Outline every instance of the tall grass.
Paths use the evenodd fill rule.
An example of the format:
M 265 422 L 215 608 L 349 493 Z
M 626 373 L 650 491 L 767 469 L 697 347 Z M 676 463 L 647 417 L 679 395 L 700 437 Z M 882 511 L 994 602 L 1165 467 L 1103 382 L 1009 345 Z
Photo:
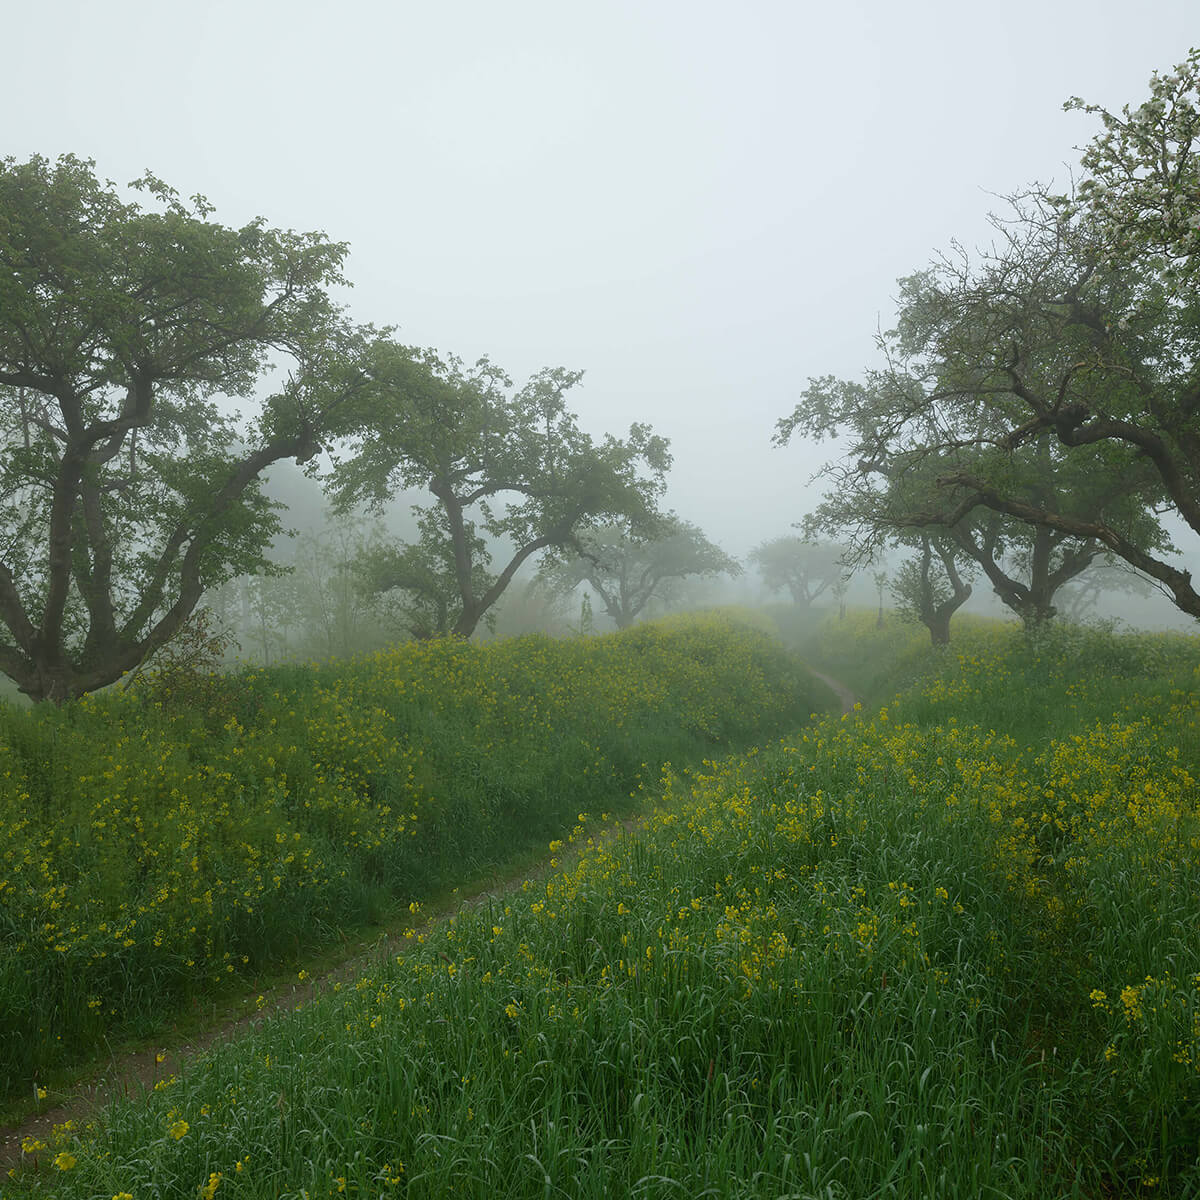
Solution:
M 624 635 L 569 641 L 527 638 L 481 646 L 449 641 L 409 645 L 348 663 L 251 671 L 209 682 L 203 706 L 176 703 L 159 689 L 105 694 L 59 709 L 0 709 L 0 1097 L 30 1092 L 52 1067 L 87 1055 L 106 1039 L 153 1027 L 172 1007 L 336 937 L 339 930 L 378 918 L 569 827 L 581 810 L 627 811 L 640 787 L 668 759 L 682 763 L 805 720 L 822 692 L 765 633 L 726 614 L 642 626 Z
M 112 1107 L 92 1130 L 59 1130 L 48 1146 L 29 1146 L 43 1169 L 16 1173 L 13 1193 L 62 1197 L 427 1195 L 486 1196 L 1096 1197 L 1200 1194 L 1200 823 L 1197 800 L 1200 646 L 1195 639 L 1119 638 L 1073 633 L 1032 647 L 1002 629 L 936 661 L 937 668 L 874 714 L 831 718 L 761 751 L 663 775 L 658 810 L 640 831 L 602 838 L 577 825 L 578 862 L 484 911 L 465 912 L 405 955 L 221 1051 L 142 1098 Z

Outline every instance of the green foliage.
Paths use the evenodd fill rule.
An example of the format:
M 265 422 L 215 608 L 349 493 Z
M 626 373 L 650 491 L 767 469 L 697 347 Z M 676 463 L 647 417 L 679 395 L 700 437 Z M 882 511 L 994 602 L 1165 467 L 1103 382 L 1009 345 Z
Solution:
M 355 410 L 351 449 L 329 477 L 330 492 L 343 510 L 361 502 L 380 510 L 400 488 L 427 488 L 435 500 L 430 507 L 418 507 L 419 542 L 372 556 L 364 571 L 376 588 L 402 590 L 414 632 L 471 635 L 528 558 L 567 544 L 580 529 L 605 520 L 650 518 L 670 459 L 666 441 L 637 423 L 624 441 L 608 435 L 599 443 L 582 430 L 564 397 L 583 375 L 557 367 L 540 371 L 514 393 L 511 379 L 485 358 L 469 369 L 457 358 L 442 359 L 433 352 L 390 344 L 376 347 L 371 365 L 372 391 Z M 496 542 L 511 547 L 511 557 L 498 572 L 490 568 Z
M 974 257 L 959 248 L 903 281 L 896 327 L 878 338 L 886 363 L 861 385 L 814 379 L 794 413 L 780 423 L 779 437 L 849 429 L 852 444 L 846 462 L 834 468 L 833 513 L 869 544 L 897 528 L 944 527 L 954 533 L 981 523 L 1025 557 L 1027 596 L 995 576 L 986 559 L 974 555 L 1006 602 L 1034 623 L 1052 613 L 1053 584 L 1070 578 L 1100 552 L 1110 552 L 1165 586 L 1181 609 L 1200 617 L 1200 600 L 1188 572 L 1177 565 L 1163 518 L 1170 511 L 1200 532 L 1198 363 L 1200 359 L 1200 309 L 1193 286 L 1200 249 L 1195 156 L 1200 124 L 1200 53 L 1194 51 L 1175 72 L 1152 78 L 1150 100 L 1117 116 L 1075 100 L 1068 105 L 1101 114 L 1105 129 L 1083 152 L 1084 177 L 1075 196 L 1055 196 L 1037 188 L 1012 198 L 1008 213 L 994 219 L 996 243 Z
M 307 461 L 318 451 L 332 415 L 362 382 L 353 362 L 365 336 L 348 328 L 326 289 L 340 283 L 345 247 L 322 236 L 270 229 L 259 219 L 237 230 L 215 223 L 202 196 L 187 203 L 150 175 L 135 185 L 153 200 L 149 209 L 121 200 L 112 184 L 101 184 L 88 161 L 68 157 L 0 162 L 0 521 L 6 532 L 0 567 L 0 667 L 33 699 L 65 700 L 117 680 L 175 635 L 207 589 L 260 565 L 280 522 L 257 482 L 264 467 L 283 458 Z M 250 398 L 266 371 L 288 369 L 282 388 L 238 417 L 227 401 Z
M 989 1197 L 1195 1196 L 1200 1185 L 1200 950 L 1196 938 L 1200 851 L 1197 639 L 1047 628 L 1034 646 L 1016 628 L 965 622 L 962 654 L 923 654 L 926 674 L 877 713 L 831 717 L 761 751 L 661 776 L 659 808 L 638 829 L 601 832 L 585 817 L 550 852 L 579 851 L 560 871 L 430 930 L 407 954 L 222 1048 L 158 1090 L 113 1105 L 93 1131 L 60 1130 L 38 1154 L 70 1158 L 12 1181 L 15 1196 L 194 1195 L 207 1185 L 255 1200 L 282 1194 L 619 1195 Z M 862 653 L 903 657 L 902 634 L 864 624 Z M 849 618 L 833 633 L 850 654 Z
M 124 683 L 124 688 L 133 690 L 153 705 L 172 711 L 190 711 L 202 713 L 210 724 L 228 717 L 229 687 L 220 674 L 226 657 L 236 644 L 232 632 L 221 626 L 212 610 L 201 606 L 194 611 L 177 635 L 157 651 L 151 660 L 145 661 Z
M 664 760 L 685 761 L 806 720 L 818 691 L 771 637 L 726 615 L 645 625 L 626 635 L 557 642 L 533 637 L 478 646 L 446 639 L 410 644 L 349 663 L 193 676 L 169 666 L 128 691 L 88 697 L 60 709 L 0 710 L 0 1093 L 11 1097 L 55 1065 L 95 1051 L 101 1039 L 151 1027 L 176 1003 L 252 973 L 440 885 L 561 830 L 581 807 L 624 808 Z
M 1117 478 L 1095 452 L 1067 455 L 1048 433 L 1015 449 L 994 445 L 999 417 L 978 400 L 937 394 L 944 382 L 929 364 L 899 363 L 892 333 L 882 338 L 889 366 L 869 373 L 865 386 L 830 379 L 812 380 L 792 415 L 779 422 L 776 442 L 786 444 L 797 430 L 820 440 L 847 430 L 851 443 L 846 458 L 824 468 L 833 487 L 806 523 L 808 528 L 848 539 L 852 561 L 868 561 L 888 546 L 914 547 L 924 557 L 924 543 L 931 537 L 952 559 L 979 568 L 1003 603 L 1031 627 L 1055 616 L 1054 596 L 1105 552 L 1103 542 L 1047 524 L 1032 524 L 962 497 L 947 481 L 960 477 L 985 478 L 1029 503 L 1090 519 L 1099 514 L 1158 547 L 1167 545 L 1146 509 L 1147 472 L 1132 465 Z

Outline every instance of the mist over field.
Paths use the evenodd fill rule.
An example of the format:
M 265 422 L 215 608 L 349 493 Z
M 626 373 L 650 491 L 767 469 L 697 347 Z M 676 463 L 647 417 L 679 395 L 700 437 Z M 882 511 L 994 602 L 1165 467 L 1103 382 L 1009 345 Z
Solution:
M 0 1169 L 5 1200 L 262 1200 L 370 1197 L 1100 1198 L 1200 1196 L 1200 60 L 1194 0 L 1052 5 L 718 3 L 222 0 L 188 8 L 142 0 L 60 1 L 6 13 L 0 154 Z
M 817 475 L 842 447 L 796 434 L 785 448 L 770 442 L 813 376 L 855 379 L 882 361 L 873 338 L 895 320 L 898 283 L 955 244 L 984 246 L 997 237 L 986 221 L 1007 195 L 1034 182 L 1065 188 L 1078 171 L 1078 151 L 1100 128 L 1095 114 L 1061 111 L 1071 95 L 1114 109 L 1142 95 L 1148 76 L 1181 60 L 1196 34 L 1190 3 L 1156 0 L 1132 20 L 1124 6 L 1103 2 L 1083 21 L 1067 7 L 1016 3 L 1001 18 L 936 1 L 897 7 L 859 1 L 826 12 L 808 5 L 612 4 L 586 11 L 554 4 L 344 5 L 335 18 L 315 4 L 213 4 L 194 12 L 129 0 L 98 6 L 69 2 L 14 11 L 7 26 L 14 45 L 55 47 L 56 86 L 43 88 L 36 54 L 17 56 L 1 84 L 11 121 L 3 145 L 14 158 L 71 153 L 95 160 L 97 174 L 123 185 L 149 169 L 185 196 L 201 192 L 233 226 L 261 214 L 269 225 L 321 231 L 350 245 L 341 296 L 356 320 L 397 326 L 399 340 L 472 361 L 485 354 L 520 382 L 548 364 L 585 372 L 568 401 L 594 438 L 644 422 L 669 440 L 673 458 L 661 502 L 739 561 L 763 542 L 792 535 L 830 484 Z M 269 491 L 288 503 L 285 526 L 327 538 L 326 503 L 283 462 L 271 469 Z M 1116 591 L 1089 611 L 1144 626 L 1190 627 L 1167 599 Z M 693 597 L 764 599 L 751 574 Z M 411 497 L 398 495 L 385 517 L 392 530 L 412 536 Z M 874 564 L 851 583 L 853 603 L 875 603 Z M 1172 529 L 1184 564 L 1198 562 L 1196 534 Z M 977 582 L 968 609 L 997 612 L 991 586 Z M 893 575 L 905 552 L 892 550 L 884 562 Z M 277 542 L 276 556 L 290 562 L 298 551 Z

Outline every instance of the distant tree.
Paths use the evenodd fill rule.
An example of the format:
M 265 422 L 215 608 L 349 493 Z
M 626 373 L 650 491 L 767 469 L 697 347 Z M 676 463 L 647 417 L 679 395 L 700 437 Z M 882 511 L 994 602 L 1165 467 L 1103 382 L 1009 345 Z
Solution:
M 830 589 L 838 605 L 838 620 L 846 618 L 846 599 L 849 591 L 851 575 L 847 574 L 839 577 L 833 584 Z
M 0 523 L 0 668 L 32 699 L 59 702 L 101 688 L 129 672 L 179 632 L 207 589 L 260 566 L 280 522 L 258 483 L 265 468 L 281 459 L 308 460 L 320 449 L 335 411 L 365 383 L 356 361 L 367 334 L 350 330 L 326 290 L 339 282 L 346 247 L 323 236 L 273 230 L 258 219 L 237 230 L 216 224 L 202 196 L 183 203 L 175 191 L 148 175 L 136 184 L 153 201 L 151 210 L 120 200 L 112 184 L 98 181 L 89 162 L 68 156 L 0 161 Z M 252 397 L 266 371 L 284 368 L 277 392 L 253 403 L 253 419 L 241 420 L 222 399 Z
M 827 589 L 833 587 L 848 571 L 842 560 L 844 551 L 841 546 L 825 545 L 795 535 L 785 535 L 762 544 L 750 552 L 748 560 L 756 566 L 767 588 L 772 591 L 787 590 L 796 605 L 807 608 Z
M 919 536 L 919 553 L 901 564 L 891 583 L 891 593 L 901 614 L 924 624 L 929 630 L 933 646 L 944 646 L 950 644 L 950 626 L 953 615 L 972 595 L 972 585 L 963 578 L 953 540 L 947 537 L 924 533 Z
M 887 588 L 889 577 L 886 570 L 880 570 L 873 573 L 872 578 L 876 588 L 878 605 L 876 627 L 882 629 L 884 625 L 884 595 Z
M 921 535 L 952 539 L 959 554 L 978 564 L 1002 602 L 1018 615 L 1028 631 L 1054 616 L 1056 591 L 1085 570 L 1104 551 L 1101 542 L 1051 525 L 1033 525 L 987 505 L 964 505 L 943 483 L 957 471 L 987 472 L 1032 503 L 1055 506 L 1060 512 L 1102 514 L 1151 543 L 1156 540 L 1153 520 L 1145 505 L 1146 470 L 1131 469 L 1116 478 L 1094 454 L 1066 454 L 1048 434 L 1007 451 L 986 445 L 994 418 L 981 403 L 950 413 L 933 407 L 918 418 L 924 384 L 893 364 L 869 373 L 863 385 L 830 379 L 812 380 L 792 415 L 780 423 L 776 441 L 785 444 L 797 430 L 818 439 L 844 432 L 850 436 L 850 454 L 824 468 L 833 486 L 806 523 L 806 530 L 846 539 L 848 563 L 868 562 L 890 544 L 917 546 Z M 957 421 L 958 441 L 949 445 L 944 430 Z
M 1102 599 L 1119 597 L 1145 599 L 1161 588 L 1140 575 L 1121 560 L 1110 556 L 1106 556 L 1088 571 L 1063 589 L 1061 610 L 1065 619 L 1078 622 L 1095 613 Z
M 471 636 L 525 562 L 547 550 L 566 546 L 583 529 L 612 520 L 646 520 L 652 517 L 670 459 L 666 442 L 644 425 L 633 425 L 626 440 L 608 436 L 598 443 L 581 430 L 564 397 L 582 375 L 559 368 L 541 370 L 516 392 L 506 374 L 484 358 L 468 369 L 458 358 L 440 359 L 434 352 L 390 345 L 377 354 L 370 371 L 375 389 L 355 416 L 357 430 L 350 454 L 333 471 L 328 484 L 336 505 L 344 509 L 362 502 L 379 512 L 401 488 L 426 487 L 435 499 L 431 506 L 415 506 L 420 532 L 417 542 L 374 553 L 362 566 L 378 591 L 397 589 L 407 595 L 415 634 Z M 494 571 L 491 559 L 501 545 L 509 557 Z
M 292 544 L 290 581 L 306 653 L 318 656 L 348 656 L 376 648 L 398 633 L 395 615 L 372 600 L 373 589 L 366 585 L 361 564 L 375 551 L 387 545 L 388 536 L 381 526 L 356 515 L 328 519 L 325 527 L 299 535 Z
M 629 628 L 653 601 L 663 602 L 672 599 L 673 589 L 688 578 L 741 574 L 741 565 L 709 541 L 698 527 L 670 514 L 641 532 L 630 521 L 583 530 L 546 563 L 539 577 L 552 591 L 568 595 L 584 582 L 592 588 L 619 629 Z
M 296 582 L 293 576 L 274 570 L 263 570 L 239 579 L 243 611 L 240 642 L 246 649 L 254 651 L 254 658 L 265 665 L 281 662 L 291 656 L 293 649 L 293 636 L 300 622 Z

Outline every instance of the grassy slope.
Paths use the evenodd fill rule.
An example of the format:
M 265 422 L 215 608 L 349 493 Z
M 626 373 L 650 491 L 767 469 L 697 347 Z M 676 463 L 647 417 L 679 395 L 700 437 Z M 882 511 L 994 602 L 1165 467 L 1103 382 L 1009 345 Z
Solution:
M 1195 1196 L 1200 1190 L 1196 1151 L 1200 1128 L 1200 830 L 1196 812 L 1200 655 L 1196 639 L 1068 634 L 1031 649 L 1009 631 L 976 628 L 922 680 L 871 717 L 831 718 L 785 743 L 664 779 L 662 808 L 636 836 L 588 840 L 577 864 L 488 913 L 466 914 L 405 959 L 262 1030 L 147 1097 L 112 1109 L 92 1140 L 63 1130 L 41 1160 L 56 1154 L 61 1168 L 17 1182 L 14 1194 L 194 1196 L 199 1188 L 239 1196 L 371 1194 L 911 1197 Z
M 0 1097 L 32 1094 L 58 1065 L 84 1061 L 98 1046 L 158 1029 L 173 1010 L 223 993 L 354 929 L 520 854 L 569 828 L 581 810 L 628 811 L 667 758 L 682 763 L 751 742 L 765 725 L 782 732 L 830 702 L 769 635 L 726 613 L 645 625 L 627 634 L 572 642 L 527 638 L 481 646 L 446 642 L 407 646 L 349 664 L 261 671 L 196 683 L 192 694 L 108 694 L 57 711 L 0 709 Z

